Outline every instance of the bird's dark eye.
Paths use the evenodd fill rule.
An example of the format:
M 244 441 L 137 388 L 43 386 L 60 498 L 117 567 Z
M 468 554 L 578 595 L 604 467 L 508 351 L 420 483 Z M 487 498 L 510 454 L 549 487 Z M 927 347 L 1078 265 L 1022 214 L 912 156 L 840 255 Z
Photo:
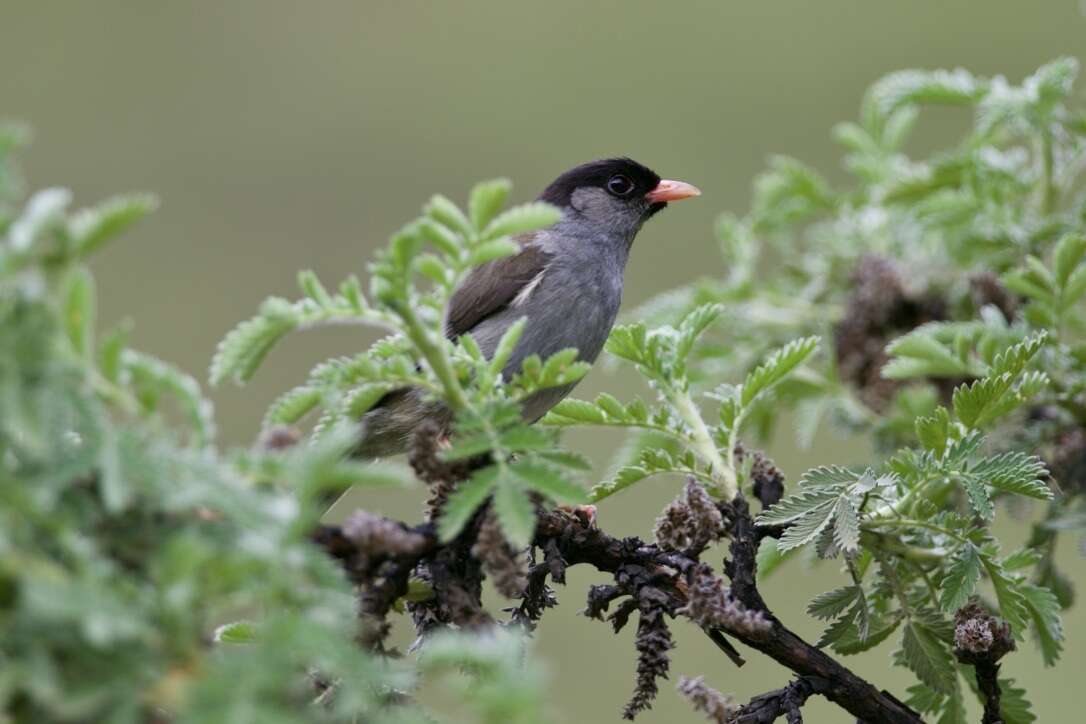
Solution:
M 633 189 L 633 182 L 626 176 L 618 174 L 611 177 L 607 183 L 607 188 L 609 192 L 616 196 L 624 196 L 630 193 Z

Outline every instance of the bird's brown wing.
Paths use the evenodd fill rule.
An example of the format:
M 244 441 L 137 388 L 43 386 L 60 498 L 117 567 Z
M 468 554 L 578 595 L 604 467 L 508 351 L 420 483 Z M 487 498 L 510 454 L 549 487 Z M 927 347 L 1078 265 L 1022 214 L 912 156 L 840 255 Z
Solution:
M 543 272 L 552 255 L 546 252 L 533 242 L 535 234 L 517 239 L 523 248 L 519 253 L 483 264 L 472 271 L 453 295 L 449 304 L 445 330 L 447 338 L 454 339 L 469 331 L 485 319 L 507 307 L 526 286 L 531 283 Z
M 533 243 L 534 234 L 517 238 L 522 248 L 519 253 L 483 264 L 472 271 L 450 299 L 445 330 L 448 339 L 454 339 L 471 330 L 482 321 L 506 308 L 522 290 L 543 272 L 551 256 Z M 387 392 L 363 417 L 363 434 L 354 455 L 367 458 L 397 454 L 405 449 L 421 417 L 428 417 L 439 420 L 441 425 L 448 425 L 447 410 L 440 405 L 424 410 L 418 390 L 404 388 Z

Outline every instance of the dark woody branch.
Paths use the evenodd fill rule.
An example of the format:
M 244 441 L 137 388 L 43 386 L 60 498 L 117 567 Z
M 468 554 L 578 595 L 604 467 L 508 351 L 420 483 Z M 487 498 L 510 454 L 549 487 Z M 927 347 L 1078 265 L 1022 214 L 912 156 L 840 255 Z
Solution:
M 803 724 L 801 709 L 811 695 L 824 693 L 828 685 L 826 680 L 816 676 L 801 676 L 784 687 L 755 697 L 738 711 L 732 720 L 733 724 L 768 724 L 783 716 L 789 724 Z
M 716 632 L 725 634 L 772 658 L 803 677 L 822 679 L 826 684 L 817 691 L 855 716 L 867 722 L 912 723 L 921 721 L 920 716 L 888 692 L 880 691 L 821 650 L 807 643 L 777 620 L 764 603 L 755 583 L 757 533 L 745 501 L 739 497 L 733 503 L 721 505 L 732 540 L 729 559 L 724 566 L 731 581 L 731 594 L 746 611 L 764 616 L 770 623 L 768 629 L 724 617 L 717 620 Z M 646 579 L 644 583 L 665 596 L 664 606 L 676 611 L 689 604 L 689 577 L 704 564 L 682 554 L 663 551 L 655 544 L 647 544 L 637 538 L 617 539 L 559 511 L 540 515 L 536 536 L 536 545 L 555 545 L 567 565 L 588 564 L 601 571 L 615 574 L 620 587 L 637 585 L 630 572 L 638 573 Z M 613 600 L 619 596 L 612 587 L 606 592 Z M 590 596 L 589 613 L 594 608 Z
M 915 724 L 921 717 L 892 695 L 878 689 L 791 631 L 773 615 L 756 586 L 756 554 L 759 540 L 768 532 L 756 527 L 742 495 L 729 503 L 711 500 L 699 486 L 691 483 L 657 522 L 657 542 L 649 543 L 635 537 L 616 538 L 597 528 L 593 510 L 540 509 L 526 576 L 511 576 L 521 591 L 518 604 L 510 609 L 512 621 L 530 629 L 556 600 L 546 581 L 563 584 L 567 567 L 584 564 L 611 575 L 614 582 L 590 587 L 586 614 L 621 628 L 637 613 L 638 683 L 624 714 L 629 719 L 652 704 L 659 678 L 667 676 L 672 642 L 668 622 L 680 616 L 693 621 L 736 665 L 743 662 L 732 641 L 738 641 L 795 671 L 798 679 L 782 689 L 758 696 L 738 712 L 744 722 L 764 722 L 783 715 L 799 722 L 799 708 L 812 694 L 821 694 L 862 721 L 892 724 Z M 489 559 L 478 543 L 488 538 L 486 506 L 455 540 L 441 544 L 433 521 L 441 514 L 439 501 L 430 512 L 431 521 L 413 527 L 363 512 L 354 513 L 342 526 L 320 528 L 313 539 L 341 562 L 359 589 L 364 644 L 380 650 L 387 628 L 384 617 L 407 591 L 410 577 L 422 578 L 433 589 L 432 598 L 408 605 L 421 636 L 440 626 L 479 627 L 494 623 L 481 603 L 482 564 Z M 412 462 L 426 468 L 425 479 L 448 490 L 450 479 L 466 477 L 471 469 L 441 470 L 433 446 L 421 454 L 417 446 Z M 731 540 L 723 568 L 728 584 L 698 557 L 712 540 L 725 536 Z M 780 486 L 763 484 L 757 489 L 764 505 L 779 497 Z M 691 696 L 705 704 L 708 694 L 693 686 Z

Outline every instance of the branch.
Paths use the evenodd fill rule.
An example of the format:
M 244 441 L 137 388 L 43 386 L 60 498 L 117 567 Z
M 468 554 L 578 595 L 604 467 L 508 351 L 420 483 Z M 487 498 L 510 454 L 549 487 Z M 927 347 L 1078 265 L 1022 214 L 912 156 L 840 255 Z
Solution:
M 768 724 L 775 721 L 783 715 L 789 724 L 802 724 L 801 708 L 812 694 L 823 694 L 829 685 L 825 679 L 814 676 L 801 676 L 784 687 L 756 696 L 738 712 L 732 724 Z
M 682 616 L 691 620 L 738 665 L 743 661 L 729 639 L 735 639 L 783 664 L 798 675 L 797 680 L 783 689 L 758 696 L 742 709 L 749 722 L 769 721 L 770 710 L 799 720 L 799 708 L 811 694 L 821 694 L 864 722 L 916 724 L 921 717 L 888 692 L 881 691 L 788 629 L 774 616 L 759 593 L 756 580 L 756 556 L 759 540 L 769 533 L 756 527 L 742 495 L 727 503 L 713 500 L 692 481 L 657 524 L 658 542 L 649 544 L 636 537 L 616 538 L 597 528 L 594 508 L 539 510 L 525 587 L 511 618 L 530 630 L 556 599 L 545 581 L 564 583 L 567 567 L 584 564 L 612 575 L 615 584 L 590 587 L 586 614 L 601 620 L 613 602 L 620 601 L 606 618 L 617 631 L 638 613 L 638 685 L 624 715 L 629 719 L 652 704 L 659 678 L 667 676 L 672 641 L 667 620 Z M 489 506 L 483 506 L 455 540 L 441 544 L 435 532 L 443 495 L 435 495 L 429 521 L 414 527 L 359 511 L 342 526 L 320 528 L 313 538 L 344 564 L 352 581 L 360 586 L 360 612 L 366 624 L 363 642 L 379 650 L 388 627 L 383 620 L 396 601 L 406 593 L 410 576 L 429 582 L 434 594 L 429 600 L 407 604 L 421 637 L 437 626 L 482 627 L 495 623 L 481 603 L 482 572 L 477 545 Z M 447 492 L 483 460 L 454 470 L 438 458 L 436 445 L 418 442 L 412 452 L 412 462 L 421 478 Z M 730 587 L 698 558 L 711 538 L 730 537 L 729 558 L 723 563 Z M 764 506 L 780 496 L 780 485 L 761 484 L 757 490 Z M 780 475 L 771 465 L 762 465 L 765 476 Z M 543 552 L 543 561 L 536 560 L 536 549 Z
M 722 620 L 716 631 L 730 636 L 777 661 L 803 677 L 814 677 L 825 681 L 824 689 L 818 692 L 861 720 L 889 724 L 915 724 L 922 721 L 918 714 L 888 692 L 880 691 L 821 650 L 807 643 L 773 616 L 758 592 L 755 580 L 757 543 L 758 535 L 745 500 L 739 496 L 730 504 L 720 505 L 732 538 L 730 559 L 724 567 L 731 581 L 731 593 L 744 607 L 767 617 L 771 624 L 768 631 L 759 631 L 733 621 Z M 666 607 L 676 611 L 688 604 L 686 576 L 699 566 L 699 562 L 683 554 L 666 551 L 635 538 L 617 539 L 596 528 L 586 526 L 577 518 L 557 511 L 541 514 L 536 533 L 535 545 L 556 547 L 567 565 L 588 564 L 601 571 L 625 577 L 630 586 L 630 571 L 637 572 L 667 597 Z
M 340 526 L 320 526 L 311 535 L 312 540 L 340 562 L 352 583 L 359 587 L 359 615 L 362 622 L 361 644 L 368 649 L 383 650 L 383 641 L 388 632 L 387 615 L 397 600 L 407 593 L 409 577 L 424 557 L 439 550 L 435 524 L 427 523 L 411 528 L 402 523 L 361 511 L 356 511 Z

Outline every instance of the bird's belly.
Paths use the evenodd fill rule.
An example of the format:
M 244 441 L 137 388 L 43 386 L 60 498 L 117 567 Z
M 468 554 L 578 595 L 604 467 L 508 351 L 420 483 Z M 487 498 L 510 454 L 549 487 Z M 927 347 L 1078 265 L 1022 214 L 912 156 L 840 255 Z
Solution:
M 616 318 L 621 300 L 621 288 L 591 285 L 587 288 L 563 284 L 560 278 L 548 286 L 546 278 L 538 289 L 522 304 L 512 306 L 485 321 L 472 331 L 483 352 L 488 356 L 492 354 L 504 332 L 519 318 L 527 317 L 525 329 L 517 346 L 503 372 L 507 380 L 519 370 L 525 357 L 535 354 L 544 359 L 564 349 L 575 348 L 579 351 L 579 359 L 591 363 L 595 361 L 602 349 Z

